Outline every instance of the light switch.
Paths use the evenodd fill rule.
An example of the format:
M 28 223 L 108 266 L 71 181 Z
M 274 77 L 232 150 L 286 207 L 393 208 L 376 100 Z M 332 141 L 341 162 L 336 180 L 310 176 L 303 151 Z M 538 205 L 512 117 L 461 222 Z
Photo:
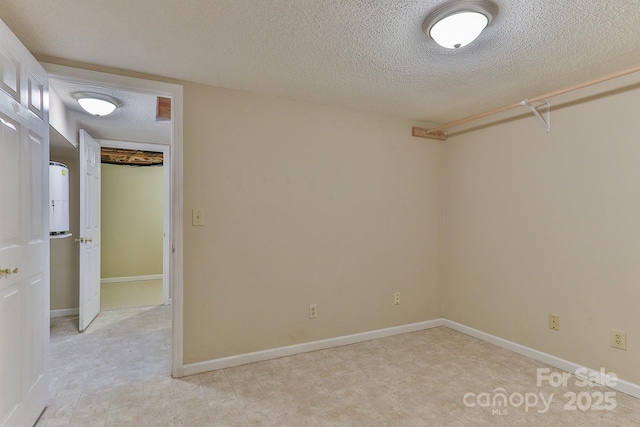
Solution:
M 196 208 L 198 209 L 192 209 L 192 225 L 195 226 L 203 226 L 205 225 L 204 220 L 204 209 L 200 208 Z

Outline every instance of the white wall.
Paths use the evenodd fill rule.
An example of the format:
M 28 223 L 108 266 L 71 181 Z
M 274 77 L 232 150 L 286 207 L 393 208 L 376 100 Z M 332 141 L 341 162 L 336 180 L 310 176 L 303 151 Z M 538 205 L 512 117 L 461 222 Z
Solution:
M 640 162 L 640 121 L 637 117 L 640 91 L 636 86 L 630 90 L 615 92 L 564 108 L 552 110 L 552 133 L 546 134 L 534 115 L 453 137 L 446 145 L 444 169 L 445 245 L 442 290 L 446 318 L 595 369 L 604 368 L 629 381 L 639 383 L 640 337 Z M 610 347 L 610 328 L 627 331 L 628 351 L 621 351 Z M 560 315 L 560 332 L 548 329 L 548 314 Z
M 50 126 L 54 128 L 59 134 L 74 146 L 78 147 L 78 124 L 72 113 L 68 111 L 63 102 L 53 88 L 49 88 L 50 116 Z

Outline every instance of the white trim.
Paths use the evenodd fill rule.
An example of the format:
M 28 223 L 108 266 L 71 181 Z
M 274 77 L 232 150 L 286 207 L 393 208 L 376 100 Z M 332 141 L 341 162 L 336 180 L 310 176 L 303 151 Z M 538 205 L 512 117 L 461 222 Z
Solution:
M 444 319 L 443 326 L 506 349 L 540 362 L 544 363 L 570 373 L 574 374 L 577 372 L 587 372 L 584 378 L 592 380 L 597 377 L 599 384 L 606 385 L 609 375 L 602 376 L 600 372 L 560 358 L 490 334 L 467 326 L 450 320 Z M 615 385 L 609 388 L 635 397 L 640 398 L 640 385 L 636 384 L 617 378 Z
M 183 374 L 183 261 L 183 155 L 183 89 L 182 85 L 87 70 L 54 64 L 42 63 L 49 75 L 64 81 L 92 83 L 140 93 L 145 93 L 164 96 L 172 98 L 172 138 L 169 147 L 171 158 L 169 166 L 170 170 L 170 185 L 169 204 L 170 208 L 169 241 L 170 252 L 169 256 L 171 260 L 165 273 L 169 277 L 172 307 L 172 348 L 171 355 L 172 376 L 180 378 Z M 159 143 L 156 147 L 163 146 Z
M 163 263 L 162 261 L 163 269 L 162 273 L 163 277 L 163 301 L 164 305 L 170 305 L 171 301 L 171 285 L 172 281 L 170 277 L 171 267 L 170 269 L 171 259 L 171 216 L 171 197 L 172 193 L 171 178 L 171 161 L 172 157 L 171 152 L 171 147 L 168 147 L 168 150 L 163 151 Z M 182 194 L 182 189 L 178 192 Z
M 184 376 L 183 355 L 183 192 L 183 86 L 176 86 L 172 93 L 172 109 L 173 143 L 171 147 L 172 161 L 171 186 L 173 190 L 171 196 L 172 215 L 171 230 L 171 238 L 173 245 L 171 252 L 172 258 L 170 277 L 172 314 L 172 376 L 178 378 Z
M 79 315 L 79 308 L 70 308 L 68 309 L 64 309 L 50 310 L 50 318 L 62 317 L 69 316 L 75 316 Z
M 278 358 L 303 353 L 341 346 L 363 342 L 395 335 L 423 330 L 438 327 L 443 325 L 443 318 L 433 320 L 398 326 L 355 334 L 321 340 L 249 353 L 184 365 L 184 375 L 192 375 L 204 372 Z
M 149 275 L 129 276 L 121 277 L 101 278 L 100 283 L 102 284 L 106 284 L 124 282 L 146 281 L 151 280 L 158 280 L 163 279 L 163 274 L 157 274 L 153 275 Z

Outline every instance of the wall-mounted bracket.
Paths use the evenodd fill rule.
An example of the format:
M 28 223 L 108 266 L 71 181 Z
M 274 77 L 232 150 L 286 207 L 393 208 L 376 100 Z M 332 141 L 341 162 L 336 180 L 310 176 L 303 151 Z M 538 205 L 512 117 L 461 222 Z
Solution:
M 545 101 L 541 101 L 536 105 L 530 104 L 527 99 L 523 100 L 519 103 L 523 106 L 527 106 L 536 117 L 542 122 L 546 129 L 546 132 L 549 133 L 551 124 L 550 123 L 550 103 Z M 542 116 L 537 109 L 542 106 L 546 106 L 546 120 Z
M 418 127 L 412 127 L 412 136 L 417 137 L 433 139 L 437 140 L 446 141 L 448 137 L 447 132 L 442 130 L 436 129 L 429 129 Z

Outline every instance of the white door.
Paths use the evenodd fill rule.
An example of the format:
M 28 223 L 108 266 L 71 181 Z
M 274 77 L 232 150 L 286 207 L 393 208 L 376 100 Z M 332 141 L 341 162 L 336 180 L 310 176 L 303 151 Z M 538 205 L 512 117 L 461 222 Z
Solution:
M 101 186 L 101 157 L 99 144 L 84 130 L 80 130 L 80 237 L 75 239 L 80 245 L 79 331 L 85 330 L 100 311 L 100 218 Z
M 33 426 L 47 403 L 49 383 L 48 367 L 49 347 L 49 240 L 48 193 L 49 132 L 48 119 L 48 78 L 45 71 L 2 21 L 0 21 L 0 427 Z

